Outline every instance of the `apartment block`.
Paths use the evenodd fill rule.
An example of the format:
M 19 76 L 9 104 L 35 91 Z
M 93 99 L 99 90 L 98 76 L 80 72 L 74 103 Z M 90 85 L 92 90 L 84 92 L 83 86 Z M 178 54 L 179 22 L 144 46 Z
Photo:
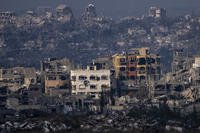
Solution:
M 138 84 L 147 82 L 148 79 L 156 81 L 160 79 L 161 70 L 160 67 L 160 55 L 150 54 L 149 48 L 138 48 L 136 49 L 131 49 L 130 51 L 121 53 L 122 54 L 115 54 L 113 57 L 113 63 L 115 71 L 115 78 L 120 80 L 123 81 L 130 81 L 131 84 Z
M 101 69 L 97 69 L 96 66 L 88 66 L 87 69 L 72 70 L 71 73 L 71 79 L 72 91 L 72 95 L 88 95 L 94 98 L 99 99 L 102 93 L 106 93 L 110 91 L 111 87 L 110 72 L 110 70 Z

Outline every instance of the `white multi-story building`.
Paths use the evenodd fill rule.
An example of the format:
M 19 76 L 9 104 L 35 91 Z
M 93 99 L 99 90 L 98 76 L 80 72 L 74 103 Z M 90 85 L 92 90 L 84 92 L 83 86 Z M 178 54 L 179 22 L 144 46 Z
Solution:
M 91 67 L 87 67 L 87 69 L 85 70 L 81 69 L 77 70 L 72 70 L 71 73 L 71 79 L 72 91 L 72 95 L 90 95 L 95 98 L 99 98 L 102 92 L 105 93 L 105 92 L 109 92 L 111 87 L 110 72 L 110 70 L 101 70 L 103 69 L 97 70 L 95 65 Z
M 149 15 L 150 17 L 159 18 L 165 18 L 166 16 L 166 9 L 164 8 L 154 7 L 150 7 L 149 11 Z
M 2 25 L 12 23 L 14 16 L 12 12 L 0 12 L 0 25 L 1 25 L 4 24 Z

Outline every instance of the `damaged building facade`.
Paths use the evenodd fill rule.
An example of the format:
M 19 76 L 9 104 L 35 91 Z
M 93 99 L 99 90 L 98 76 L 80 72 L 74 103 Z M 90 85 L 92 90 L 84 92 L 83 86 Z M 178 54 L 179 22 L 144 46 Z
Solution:
M 44 87 L 44 90 L 45 94 L 50 95 L 66 95 L 71 93 L 70 90 L 70 70 L 72 69 L 72 65 L 70 61 L 69 60 L 65 58 L 60 60 L 56 59 L 49 58 L 41 62 L 41 77 L 42 83 Z
M 159 55 L 151 54 L 149 50 L 149 48 L 139 48 L 137 49 L 132 49 L 131 51 L 122 53 L 123 54 L 115 54 L 113 57 L 113 64 L 115 72 L 115 77 L 120 83 L 120 87 L 122 88 L 126 88 L 135 87 L 142 84 L 144 85 L 148 83 L 150 81 L 158 81 L 160 78 L 161 74 L 160 57 Z
M 29 88 L 29 86 L 37 83 L 37 79 L 36 72 L 35 68 L 29 68 L 19 67 L 15 67 L 13 68 L 3 69 L 5 68 L 0 69 L 0 80 L 1 84 L 2 84 L 9 87 L 9 89 L 13 91 L 17 91 L 19 89 L 24 87 Z
M 109 92 L 111 88 L 110 71 L 111 70 L 99 69 L 94 65 L 95 66 L 88 66 L 87 69 L 72 70 L 71 73 L 71 79 L 72 91 L 72 95 L 89 95 L 94 98 L 99 99 L 101 95 L 101 93 L 105 93 Z
M 60 5 L 56 8 L 56 16 L 58 21 L 62 23 L 70 22 L 74 20 L 74 16 L 72 11 L 71 8 L 66 5 L 62 4 Z
M 11 12 L 0 12 L 0 25 L 11 24 L 13 23 L 14 18 L 14 14 Z

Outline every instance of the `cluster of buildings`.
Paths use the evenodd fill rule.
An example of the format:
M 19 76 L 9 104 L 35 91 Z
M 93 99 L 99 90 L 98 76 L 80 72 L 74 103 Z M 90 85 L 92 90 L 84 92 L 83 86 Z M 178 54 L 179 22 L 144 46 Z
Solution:
M 171 71 L 163 75 L 161 79 L 155 84 L 154 89 L 154 98 L 158 100 L 159 99 L 163 99 L 163 97 L 166 101 L 166 103 L 172 110 L 174 109 L 182 114 L 188 114 L 195 111 L 199 112 L 200 111 L 199 104 L 200 92 L 199 94 L 200 82 L 200 77 L 199 79 L 200 71 L 200 66 L 199 62 L 200 60 L 199 55 L 193 56 L 189 55 L 187 51 L 182 49 L 175 49 L 173 53 L 173 60 L 171 64 L 172 67 Z
M 42 61 L 41 62 L 41 69 L 37 70 L 34 68 L 21 67 L 9 68 L 1 68 L 0 73 L 0 77 L 1 85 L 6 87 L 8 91 L 9 96 L 7 101 L 9 106 L 16 109 L 16 105 L 31 104 L 30 108 L 39 108 L 39 106 L 33 106 L 38 103 L 41 105 L 45 104 L 47 107 L 49 98 L 54 100 L 48 104 L 54 104 L 57 102 L 63 103 L 67 102 L 71 106 L 75 105 L 80 107 L 87 106 L 95 104 L 95 108 L 91 108 L 94 109 L 101 110 L 101 106 L 105 107 L 112 104 L 112 98 L 119 96 L 126 95 L 131 92 L 137 92 L 140 88 L 140 86 L 147 87 L 150 80 L 155 81 L 159 80 L 161 75 L 160 64 L 160 56 L 151 54 L 149 48 L 138 48 L 132 50 L 128 52 L 124 52 L 121 54 L 116 54 L 111 57 L 98 58 L 94 60 L 85 68 L 74 66 L 72 62 L 66 58 L 60 59 L 48 58 Z M 25 106 L 18 108 L 17 109 L 23 108 Z M 15 104 L 17 100 L 19 103 Z M 17 97 L 16 94 L 20 94 Z
M 130 97 L 161 100 L 165 97 L 168 99 L 166 103 L 170 106 L 174 106 L 173 101 L 179 105 L 185 106 L 185 101 L 190 102 L 194 102 L 199 99 L 200 94 L 198 90 L 199 88 L 199 61 L 199 56 L 195 57 L 195 58 L 185 54 L 184 50 L 177 49 L 173 51 L 172 71 L 162 75 L 161 58 L 158 54 L 152 54 L 149 48 L 145 47 L 142 48 L 136 48 L 111 56 L 94 59 L 87 67 L 79 66 L 75 66 L 69 59 L 65 58 L 59 60 L 54 58 L 48 58 L 41 61 L 41 67 L 39 71 L 34 68 L 23 67 L 5 68 L 0 68 L 0 83 L 2 87 L 1 99 L 2 103 L 7 103 L 6 107 L 16 109 L 18 110 L 26 108 L 34 108 L 46 110 L 57 110 L 56 106 L 67 106 L 69 110 L 80 108 L 83 110 L 103 111 L 103 109 L 121 109 L 125 102 L 124 98 Z M 171 94 L 172 95 L 177 98 L 171 99 Z M 6 93 L 2 90 L 7 90 Z
M 2 59 L 0 63 L 5 66 L 0 68 L 0 115 L 6 116 L 5 114 L 11 110 L 19 111 L 29 109 L 35 109 L 52 113 L 66 113 L 103 112 L 110 110 L 124 110 L 131 109 L 133 105 L 138 105 L 138 108 L 142 108 L 141 102 L 145 104 L 148 108 L 154 106 L 161 109 L 160 104 L 167 105 L 171 110 L 186 114 L 193 111 L 200 111 L 198 102 L 200 97 L 200 60 L 199 56 L 193 56 L 179 47 L 185 47 L 197 54 L 199 47 L 193 42 L 198 42 L 198 37 L 200 17 L 187 15 L 179 18 L 175 20 L 171 18 L 167 19 L 166 9 L 157 7 L 150 7 L 148 16 L 139 18 L 131 17 L 123 18 L 117 21 L 104 17 L 98 17 L 94 4 L 89 4 L 85 9 L 80 19 L 75 19 L 72 10 L 67 5 L 59 5 L 55 10 L 48 7 L 42 7 L 35 11 L 27 11 L 24 15 L 16 16 L 10 12 L 0 12 L 0 50 Z M 7 62 L 15 60 L 11 66 L 20 66 L 18 64 L 25 64 L 33 67 L 5 67 Z M 69 57 L 70 59 L 43 58 L 52 56 Z M 45 59 L 40 62 L 40 69 L 32 66 L 39 64 L 39 59 Z M 163 74 L 163 69 L 168 67 L 168 72 Z M 13 29 L 11 30 L 5 26 L 3 25 L 11 25 Z M 169 49 L 174 52 L 170 55 Z M 169 60 L 172 54 L 172 62 Z M 119 52 L 122 48 L 124 52 Z M 0 121 L 5 118 L 1 117 Z M 164 24 L 162 20 L 166 20 Z
M 80 16 L 76 17 L 70 7 L 62 4 L 53 9 L 49 7 L 41 7 L 36 10 L 33 10 L 18 14 L 13 15 L 12 19 L 7 18 L 7 20 L 12 20 L 12 23 L 4 27 L 0 27 L 0 49 L 9 51 L 13 51 L 10 55 L 9 52 L 1 53 L 0 56 L 3 58 L 0 62 L 1 64 L 5 64 L 10 67 L 16 66 L 18 64 L 27 64 L 31 66 L 35 65 L 39 66 L 39 61 L 44 58 L 49 56 L 50 52 L 54 58 L 59 54 L 62 57 L 68 57 L 74 60 L 74 62 L 86 65 L 94 58 L 105 55 L 110 56 L 111 54 L 118 53 L 118 49 L 129 49 L 135 47 L 139 47 L 143 46 L 152 48 L 153 51 L 157 53 L 162 49 L 168 49 L 176 47 L 197 47 L 189 45 L 199 37 L 190 36 L 198 32 L 199 17 L 188 15 L 177 18 L 177 22 L 172 18 L 166 16 L 166 9 L 155 7 L 150 7 L 148 14 L 143 17 L 126 17 L 119 20 L 115 21 L 107 17 L 98 15 L 95 5 L 89 4 L 81 14 Z M 33 55 L 34 59 L 30 61 L 27 57 L 29 54 Z M 11 59 L 17 60 L 19 57 L 24 59 L 14 62 L 10 62 Z M 87 53 L 91 53 L 91 57 L 87 57 Z M 17 40 L 17 46 L 12 46 Z M 163 18 L 167 18 L 163 22 Z M 65 51 L 66 48 L 70 50 Z M 38 51 L 41 54 L 37 54 Z

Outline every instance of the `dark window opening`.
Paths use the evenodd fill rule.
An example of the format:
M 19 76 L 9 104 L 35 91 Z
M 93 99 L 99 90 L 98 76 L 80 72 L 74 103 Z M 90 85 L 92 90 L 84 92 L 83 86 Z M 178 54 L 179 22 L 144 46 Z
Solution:
M 90 85 L 90 89 L 96 89 L 96 85 Z
M 137 78 L 134 76 L 130 76 L 130 80 L 135 80 Z
M 101 78 L 101 80 L 108 80 L 108 76 L 104 75 L 102 75 Z
M 87 77 L 82 75 L 80 77 L 79 75 L 79 80 L 83 80 L 87 79 Z
M 155 64 L 155 59 L 153 58 L 147 58 L 147 63 L 150 64 Z
M 137 69 L 135 67 L 131 67 L 130 70 L 131 71 L 135 71 Z
M 120 58 L 120 62 L 126 62 L 125 58 Z
M 139 65 L 145 65 L 146 63 L 146 59 L 144 58 L 140 58 L 138 64 Z
M 145 76 L 140 76 L 140 80 L 145 80 L 146 79 Z
M 90 76 L 90 80 L 95 80 L 96 79 L 95 76 Z
M 120 78 L 118 79 L 122 80 L 126 80 L 126 77 L 124 76 L 120 76 Z
M 120 71 L 125 71 L 127 69 L 124 67 L 120 67 Z
M 140 71 L 145 71 L 145 67 L 140 67 Z

